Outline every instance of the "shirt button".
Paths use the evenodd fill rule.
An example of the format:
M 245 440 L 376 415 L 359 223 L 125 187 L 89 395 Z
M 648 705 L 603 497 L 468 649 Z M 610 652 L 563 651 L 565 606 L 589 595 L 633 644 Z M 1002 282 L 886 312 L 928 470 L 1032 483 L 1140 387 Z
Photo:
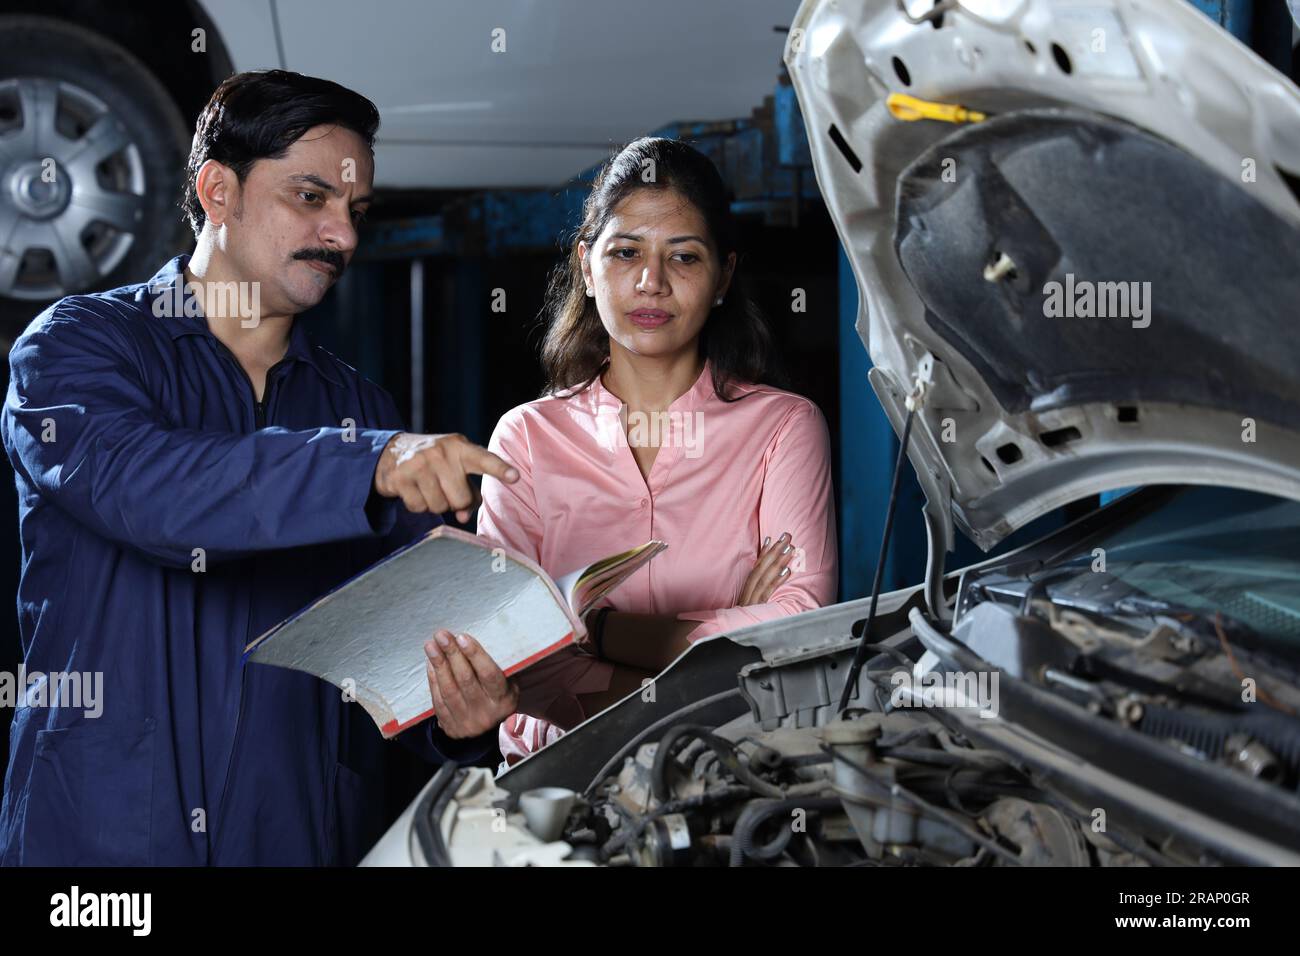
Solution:
M 646 498 L 641 498 L 639 502 L 639 506 L 643 508 L 647 506 L 648 502 Z

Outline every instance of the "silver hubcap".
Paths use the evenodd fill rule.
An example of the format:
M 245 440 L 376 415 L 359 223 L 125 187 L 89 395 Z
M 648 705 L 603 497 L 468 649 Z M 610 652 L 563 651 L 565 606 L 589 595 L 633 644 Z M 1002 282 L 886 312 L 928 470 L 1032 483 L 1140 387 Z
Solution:
M 104 103 L 88 91 L 69 83 L 36 76 L 0 80 L 0 296 L 36 300 L 49 299 L 95 287 L 124 260 L 143 225 L 145 180 L 139 148 Z
M 34 219 L 49 219 L 58 215 L 66 208 L 71 190 L 68 184 L 66 172 L 59 167 L 56 161 L 51 159 L 47 162 L 31 162 L 17 165 L 11 174 L 8 185 L 11 201 L 20 213 Z

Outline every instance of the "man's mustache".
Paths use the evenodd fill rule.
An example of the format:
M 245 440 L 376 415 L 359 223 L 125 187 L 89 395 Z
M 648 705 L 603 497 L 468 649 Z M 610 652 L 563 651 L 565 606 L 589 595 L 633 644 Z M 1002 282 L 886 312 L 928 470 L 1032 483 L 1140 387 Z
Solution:
M 292 254 L 291 258 L 295 260 L 310 261 L 320 261 L 329 265 L 333 268 L 336 281 L 340 277 L 345 268 L 345 261 L 342 253 L 322 248 L 316 249 L 305 249 L 299 250 Z

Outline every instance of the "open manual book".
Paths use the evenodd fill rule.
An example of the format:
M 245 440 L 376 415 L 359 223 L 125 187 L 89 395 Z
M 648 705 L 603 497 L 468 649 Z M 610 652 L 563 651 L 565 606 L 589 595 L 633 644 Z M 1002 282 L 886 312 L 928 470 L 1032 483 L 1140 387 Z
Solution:
M 325 679 L 354 696 L 373 718 L 385 737 L 391 737 L 432 715 L 424 646 L 438 628 L 472 635 L 508 676 L 586 636 L 580 618 L 599 600 L 668 546 L 655 539 L 624 553 L 612 555 L 553 581 L 536 563 L 521 554 L 465 532 L 442 525 L 379 562 L 263 634 L 246 647 L 243 660 L 291 668 Z

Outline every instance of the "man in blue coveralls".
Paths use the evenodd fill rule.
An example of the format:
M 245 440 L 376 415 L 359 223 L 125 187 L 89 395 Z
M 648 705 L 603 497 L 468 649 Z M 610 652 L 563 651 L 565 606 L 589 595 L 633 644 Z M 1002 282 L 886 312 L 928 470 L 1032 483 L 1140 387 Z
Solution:
M 514 469 L 461 436 L 406 435 L 390 395 L 311 341 L 297 314 L 317 304 L 350 261 L 371 191 L 377 110 L 369 100 L 334 83 L 276 70 L 232 76 L 218 88 L 196 124 L 184 204 L 197 238 L 195 252 L 169 261 L 148 283 L 63 299 L 38 316 L 11 349 L 11 381 L 0 424 L 5 449 L 17 474 L 23 566 L 17 601 L 28 686 L 20 687 L 0 816 L 0 864 L 352 864 L 384 830 L 379 792 L 386 746 L 366 714 L 325 681 L 281 668 L 240 665 L 241 651 L 257 635 L 455 510 L 464 521 L 475 503 L 469 473 L 516 481 Z M 475 760 L 492 748 L 497 724 L 516 709 L 516 690 L 475 642 L 440 632 L 428 645 L 431 701 L 438 715 L 398 737 L 430 760 Z M 103 698 L 93 710 L 71 706 L 57 675 L 102 675 Z

